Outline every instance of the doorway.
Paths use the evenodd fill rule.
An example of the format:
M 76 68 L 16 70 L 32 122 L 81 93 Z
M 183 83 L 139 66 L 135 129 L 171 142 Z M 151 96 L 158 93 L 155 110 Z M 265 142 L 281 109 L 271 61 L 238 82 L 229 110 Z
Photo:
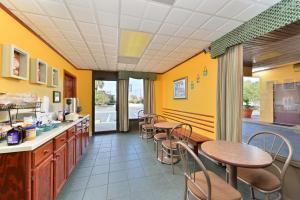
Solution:
M 94 132 L 97 133 L 109 132 L 113 132 L 117 131 L 117 81 L 113 80 L 94 80 L 94 114 Z
M 76 81 L 76 77 L 68 72 L 66 71 L 64 71 L 64 89 L 63 94 L 64 92 L 64 98 L 74 98 L 78 97 L 76 95 L 76 87 L 77 89 Z

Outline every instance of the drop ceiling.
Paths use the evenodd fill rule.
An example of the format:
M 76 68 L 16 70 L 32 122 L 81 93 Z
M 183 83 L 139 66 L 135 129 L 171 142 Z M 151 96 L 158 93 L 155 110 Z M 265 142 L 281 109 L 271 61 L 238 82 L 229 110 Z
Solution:
M 78 68 L 84 69 L 117 71 L 121 70 L 153 72 L 162 73 L 192 56 L 203 49 L 209 46 L 211 42 L 217 39 L 268 8 L 280 0 L 175 0 L 173 5 L 168 5 L 169 0 L 55 0 L 0 0 L 9 9 L 26 24 L 50 44 Z M 122 29 L 128 30 L 147 32 L 154 35 L 139 60 L 138 64 L 130 64 L 118 63 L 119 36 Z

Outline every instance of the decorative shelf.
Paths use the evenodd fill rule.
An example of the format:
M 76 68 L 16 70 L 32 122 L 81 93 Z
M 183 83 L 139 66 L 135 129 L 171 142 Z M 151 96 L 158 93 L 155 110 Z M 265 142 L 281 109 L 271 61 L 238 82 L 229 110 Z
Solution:
M 48 86 L 51 87 L 58 87 L 59 85 L 59 70 L 57 68 L 53 67 L 48 67 Z
M 3 59 L 2 64 L 2 73 L 3 77 L 16 78 L 14 79 L 28 80 L 29 78 L 29 54 L 25 51 L 20 48 L 19 48 L 12 44 L 5 44 L 4 46 L 3 44 L 2 55 Z
M 43 84 L 47 84 L 47 78 L 48 68 L 47 63 L 42 60 L 38 58 L 34 59 L 31 59 L 31 66 L 30 75 L 30 79 L 32 83 Z

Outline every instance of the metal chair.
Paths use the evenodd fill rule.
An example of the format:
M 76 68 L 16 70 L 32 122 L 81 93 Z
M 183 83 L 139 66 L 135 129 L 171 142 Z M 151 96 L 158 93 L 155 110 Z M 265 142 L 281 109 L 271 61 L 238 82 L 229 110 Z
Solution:
M 192 133 L 192 126 L 188 124 L 183 123 L 178 125 L 172 129 L 168 138 L 162 141 L 161 148 L 161 161 L 163 162 L 164 157 L 165 155 L 171 158 L 172 173 L 174 174 L 174 157 L 179 159 L 180 156 L 177 150 L 176 143 L 177 141 L 181 141 L 186 144 L 188 145 L 188 143 Z
M 241 200 L 241 194 L 235 189 L 231 185 L 227 184 L 224 180 L 212 172 L 207 170 L 197 155 L 189 148 L 187 144 L 179 140 L 176 144 L 183 163 L 183 167 L 185 178 L 185 192 L 184 199 L 189 200 L 191 194 L 195 199 L 201 200 L 205 199 L 206 200 Z
M 158 158 L 158 147 L 159 147 L 158 143 L 163 140 L 167 139 L 167 134 L 165 130 L 157 129 L 155 129 L 154 132 L 154 138 L 153 136 L 154 144 L 154 149 L 156 152 L 156 158 Z M 154 121 L 154 123 L 163 122 L 167 121 L 165 117 L 160 115 L 155 115 L 153 119 Z
M 255 134 L 249 138 L 247 143 L 258 147 L 271 154 L 273 161 L 271 166 L 269 167 L 272 172 L 269 171 L 263 168 L 258 169 L 242 168 L 238 168 L 237 172 L 239 180 L 249 185 L 251 193 L 251 199 L 255 199 L 254 189 L 264 194 L 267 200 L 269 199 L 269 195 L 275 192 L 279 192 L 279 198 L 277 199 L 282 199 L 282 188 L 285 175 L 293 154 L 293 149 L 289 141 L 283 136 L 277 133 L 264 131 L 265 132 L 259 132 Z M 274 162 L 279 158 L 284 161 L 282 168 Z M 283 149 L 287 154 L 285 160 L 281 155 Z M 269 139 L 269 143 L 267 142 Z
M 147 143 L 149 138 L 150 140 L 153 136 L 155 131 L 155 126 L 154 128 L 155 121 L 152 119 L 157 115 L 153 114 L 147 114 L 147 117 L 145 117 L 145 124 L 142 125 L 142 139 L 144 139 L 144 137 L 147 139 Z
M 145 123 L 144 110 L 139 110 L 138 113 L 138 118 L 139 130 L 139 134 L 141 138 L 142 135 L 142 125 L 146 124 Z

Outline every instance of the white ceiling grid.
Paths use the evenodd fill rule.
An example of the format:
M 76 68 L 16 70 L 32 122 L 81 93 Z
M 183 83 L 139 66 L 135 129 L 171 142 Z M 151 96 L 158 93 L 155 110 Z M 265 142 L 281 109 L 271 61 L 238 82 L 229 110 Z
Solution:
M 99 70 L 107 70 L 111 71 L 122 70 L 154 72 L 164 72 L 210 45 L 210 43 L 280 1 L 278 0 L 176 0 L 173 6 L 149 0 L 0 0 L 6 7 L 74 64 L 77 68 Z M 141 57 L 138 65 L 118 63 L 118 53 L 120 29 L 148 32 L 153 34 L 153 38 Z

